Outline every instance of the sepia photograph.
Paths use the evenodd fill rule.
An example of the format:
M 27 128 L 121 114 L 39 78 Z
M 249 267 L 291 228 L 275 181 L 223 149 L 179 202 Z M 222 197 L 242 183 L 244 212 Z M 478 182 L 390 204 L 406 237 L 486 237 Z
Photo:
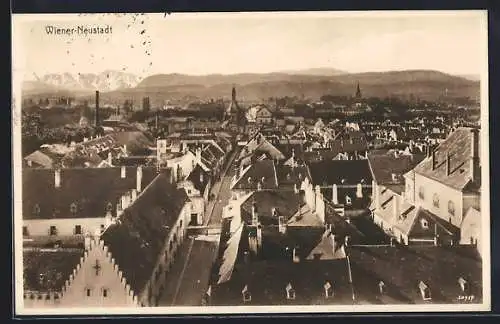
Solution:
M 491 310 L 489 142 L 487 11 L 466 11 L 403 11 L 218 13 L 24 14 L 12 15 L 12 58 L 13 88 L 12 125 L 14 213 L 13 240 L 15 311 L 18 315 L 91 315 L 320 313 L 487 311 Z

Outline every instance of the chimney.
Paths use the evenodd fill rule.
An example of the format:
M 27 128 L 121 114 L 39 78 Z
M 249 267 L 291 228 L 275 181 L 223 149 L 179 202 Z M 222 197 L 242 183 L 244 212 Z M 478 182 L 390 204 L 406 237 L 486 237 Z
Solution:
M 99 116 L 99 109 L 100 111 L 99 104 L 99 91 L 96 91 L 95 96 L 95 125 L 96 127 L 99 126 L 99 121 L 100 123 Z
M 54 177 L 55 183 L 55 188 L 60 188 L 61 184 L 61 173 L 60 169 L 56 169 L 55 172 L 55 179 Z
M 399 218 L 400 208 L 400 199 L 399 195 L 395 194 L 394 193 L 392 200 L 393 198 L 393 215 L 396 219 Z
M 201 161 L 201 152 L 202 152 L 201 148 L 198 147 L 196 150 L 196 163 L 200 163 Z
M 472 129 L 471 132 L 472 132 L 471 141 L 471 147 L 470 168 L 470 172 L 471 172 L 470 176 L 472 181 L 477 182 L 479 179 L 480 174 L 479 173 L 479 131 L 476 129 Z
M 108 154 L 107 161 L 109 165 L 112 165 L 112 155 L 110 151 Z
M 448 177 L 451 173 L 450 162 L 450 156 L 449 152 L 447 152 L 446 157 L 446 173 Z
M 131 201 L 135 201 L 137 197 L 137 191 L 136 189 L 132 189 L 131 194 Z
M 433 149 L 431 153 L 431 155 L 432 161 L 431 159 L 432 166 L 432 170 L 435 170 L 436 166 L 436 151 Z
M 362 184 L 360 183 L 357 184 L 356 197 L 358 198 L 362 198 L 363 196 L 362 188 Z
M 372 201 L 376 201 L 377 199 L 377 188 L 376 190 L 377 186 L 375 180 L 372 180 Z
M 136 188 L 137 192 L 141 192 L 142 190 L 142 174 L 143 176 L 142 170 L 142 166 L 138 166 L 140 167 L 137 167 L 137 171 Z
M 334 184 L 332 186 L 332 203 L 334 204 L 338 204 L 338 191 L 337 186 L 338 185 Z
M 126 168 L 125 166 L 121 166 L 121 177 L 122 179 L 126 178 Z
M 254 202 L 253 201 L 252 208 L 252 223 L 253 225 L 257 225 L 258 223 L 258 219 L 257 204 Z

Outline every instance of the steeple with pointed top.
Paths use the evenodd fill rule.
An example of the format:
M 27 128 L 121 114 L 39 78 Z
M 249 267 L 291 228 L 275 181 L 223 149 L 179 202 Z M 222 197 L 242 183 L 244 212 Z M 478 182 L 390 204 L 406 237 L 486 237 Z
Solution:
M 357 98 L 361 98 L 362 96 L 360 88 L 360 86 L 359 81 L 357 84 L 356 93 L 355 97 Z

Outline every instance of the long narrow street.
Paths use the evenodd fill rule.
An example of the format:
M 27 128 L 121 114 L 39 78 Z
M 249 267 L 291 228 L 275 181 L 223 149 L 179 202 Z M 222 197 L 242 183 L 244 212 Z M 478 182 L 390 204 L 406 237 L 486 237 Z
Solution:
M 164 292 L 160 299 L 159 306 L 200 306 L 203 294 L 207 291 L 212 264 L 217 256 L 218 243 L 219 235 L 203 236 L 191 238 L 186 238 L 185 242 L 180 248 L 177 258 L 168 276 Z M 234 173 L 232 164 L 238 152 L 237 148 L 229 158 L 226 167 L 221 176 L 221 181 L 214 184 L 211 191 L 215 195 L 215 199 L 211 201 L 207 207 L 207 215 L 204 225 L 208 225 L 211 227 L 216 227 L 220 226 L 223 208 L 228 202 L 231 196 L 230 185 Z

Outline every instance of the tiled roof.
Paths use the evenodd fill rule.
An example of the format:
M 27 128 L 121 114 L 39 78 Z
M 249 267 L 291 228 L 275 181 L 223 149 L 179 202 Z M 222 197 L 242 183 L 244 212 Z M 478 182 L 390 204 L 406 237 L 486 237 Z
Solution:
M 480 302 L 482 294 L 482 269 L 481 262 L 469 256 L 471 251 L 474 247 L 457 246 L 452 248 L 420 247 L 352 247 L 348 249 L 353 272 L 353 281 L 356 289 L 372 286 L 376 290 L 379 282 L 383 281 L 389 293 L 396 300 L 408 303 L 423 303 L 418 286 L 419 282 L 423 281 L 430 289 L 433 303 L 458 303 L 458 296 L 462 294 L 459 287 L 458 280 L 461 276 L 468 281 L 476 298 L 475 302 Z
M 279 187 L 281 189 L 293 189 L 295 184 L 300 188 L 301 183 L 308 175 L 307 166 L 301 166 L 293 167 L 285 165 L 277 165 L 276 168 L 277 175 Z
M 126 210 L 117 223 L 108 227 L 101 237 L 111 253 L 127 281 L 137 294 L 142 291 L 146 283 L 150 279 L 167 237 L 173 229 L 181 211 L 188 199 L 185 190 L 176 188 L 166 174 L 160 174 L 135 202 Z
M 38 249 L 23 249 L 23 267 L 24 289 L 26 291 L 40 292 L 61 291 L 65 282 L 76 267 L 84 253 L 84 249 L 52 249 L 48 250 Z
M 459 128 L 454 132 L 444 141 L 437 146 L 435 150 L 436 166 L 434 171 L 432 167 L 432 157 L 426 158 L 418 165 L 413 169 L 416 173 L 433 179 L 453 188 L 463 190 L 470 181 L 471 167 L 470 163 L 471 151 L 471 143 L 473 134 L 471 128 Z M 450 157 L 450 173 L 448 176 L 446 169 L 447 153 Z M 480 187 L 479 180 L 475 187 Z M 480 144 L 477 142 L 479 151 Z M 480 157 L 480 153 L 478 153 L 478 158 Z
M 255 191 L 241 206 L 242 212 L 241 217 L 247 224 L 251 223 L 252 215 L 252 205 L 255 203 L 260 222 L 264 225 L 277 225 L 278 221 L 277 217 L 272 215 L 272 208 L 276 208 L 277 212 L 279 216 L 284 216 L 285 220 L 290 219 L 298 210 L 299 206 L 301 203 L 301 199 L 298 194 L 294 193 L 293 191 L 271 190 L 264 190 L 262 191 Z
M 258 161 L 251 165 L 247 171 L 244 174 L 240 175 L 240 179 L 234 185 L 233 189 L 257 189 L 259 181 L 262 185 L 262 189 L 273 189 L 277 188 L 278 184 L 276 182 L 276 173 L 274 163 L 274 161 L 270 160 L 261 160 L 263 161 Z M 263 184 L 262 182 L 262 178 L 264 178 Z
M 64 169 L 60 170 L 61 178 L 61 188 L 55 188 L 55 171 L 51 169 L 32 169 L 26 168 L 22 171 L 23 183 L 23 219 L 75 218 L 85 218 L 104 217 L 107 211 L 107 207 L 110 202 L 115 213 L 117 200 L 126 192 L 136 188 L 137 167 L 126 167 L 126 177 L 121 179 L 121 168 L 90 168 Z M 157 175 L 156 168 L 143 168 L 142 188 L 146 187 Z M 73 211 L 71 207 L 73 203 L 75 204 Z
M 368 159 L 371 169 L 373 173 L 374 180 L 380 185 L 390 184 L 395 183 L 399 183 L 403 181 L 402 176 L 404 174 L 410 170 L 416 165 L 415 161 L 413 157 L 408 155 L 400 155 L 396 157 L 394 154 L 374 155 L 369 154 Z M 396 175 L 396 180 L 391 176 L 394 174 Z
M 30 161 L 41 166 L 46 168 L 50 168 L 53 167 L 55 160 L 48 155 L 44 153 L 40 150 L 38 150 L 23 158 L 27 161 Z
M 324 160 L 322 161 L 308 162 L 309 171 L 314 185 L 331 185 L 335 184 L 340 185 L 344 179 L 344 184 L 355 185 L 364 180 L 364 184 L 371 185 L 372 177 L 369 165 L 367 160 Z
M 296 264 L 291 261 L 265 261 L 237 264 L 230 281 L 215 288 L 213 299 L 214 305 L 243 305 L 242 290 L 246 285 L 252 299 L 247 305 L 306 305 L 329 304 L 347 304 L 352 303 L 350 286 L 348 280 L 347 263 L 343 260 L 313 261 L 304 261 Z M 324 296 L 324 286 L 327 281 L 333 286 L 335 296 L 327 299 Z M 286 288 L 289 283 L 295 291 L 295 300 L 287 300 Z
M 114 138 L 116 144 L 120 146 L 127 145 L 127 150 L 133 154 L 136 152 L 140 152 L 155 144 L 143 134 L 145 133 L 137 131 L 134 132 L 117 132 L 110 135 Z
M 191 181 L 196 189 L 203 193 L 209 181 L 209 173 L 203 170 L 203 169 L 198 163 L 193 170 L 191 172 L 187 178 L 187 180 Z

